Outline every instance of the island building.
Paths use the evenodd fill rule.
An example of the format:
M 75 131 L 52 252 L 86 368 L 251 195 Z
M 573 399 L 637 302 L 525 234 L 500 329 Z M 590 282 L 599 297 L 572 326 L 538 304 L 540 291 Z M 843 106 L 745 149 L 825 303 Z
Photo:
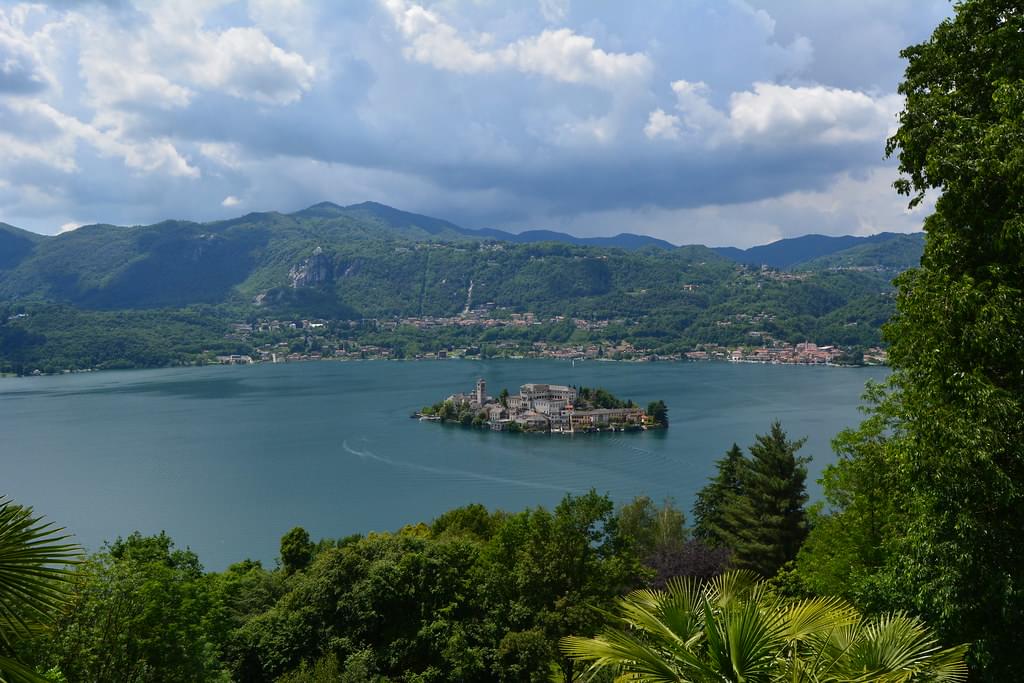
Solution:
M 502 401 L 486 394 L 486 381 L 480 377 L 472 392 L 452 394 L 446 400 L 457 406 L 465 406 L 472 410 L 484 413 L 491 428 L 497 430 L 506 430 L 513 421 L 526 430 L 567 432 L 586 431 L 618 425 L 644 426 L 649 423 L 649 417 L 639 407 L 617 408 L 578 409 L 578 390 L 571 386 L 534 383 L 524 384 L 517 395 L 510 394 Z

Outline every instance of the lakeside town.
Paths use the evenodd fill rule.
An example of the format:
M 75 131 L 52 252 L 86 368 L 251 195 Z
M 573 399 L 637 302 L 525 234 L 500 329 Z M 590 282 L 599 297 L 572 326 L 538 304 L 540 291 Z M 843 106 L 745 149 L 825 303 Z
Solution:
M 603 389 L 592 389 L 542 383 L 528 383 L 521 386 L 518 394 L 511 394 L 504 388 L 497 397 L 487 395 L 486 379 L 478 378 L 472 391 L 455 393 L 432 406 L 428 406 L 412 416 L 422 421 L 453 422 L 465 427 L 486 428 L 496 431 L 561 433 L 568 434 L 608 431 L 633 431 L 668 427 L 667 408 L 663 401 L 652 402 L 645 411 L 630 400 L 621 401 Z
M 234 323 L 227 337 L 252 346 L 252 352 L 216 356 L 211 362 L 230 364 L 273 363 L 325 360 L 384 360 L 393 359 L 436 360 L 466 358 L 521 358 L 578 361 L 588 360 L 647 361 L 716 361 L 785 364 L 858 366 L 887 364 L 887 352 L 881 347 L 858 349 L 810 341 L 786 342 L 759 330 L 747 334 L 752 343 L 729 345 L 706 343 L 678 353 L 659 353 L 625 340 L 601 340 L 582 343 L 507 339 L 446 344 L 441 348 L 411 351 L 387 340 L 366 341 L 363 336 L 392 336 L 404 330 L 426 334 L 477 327 L 484 329 L 507 327 L 524 328 L 546 324 L 571 323 L 576 329 L 591 332 L 622 324 L 621 320 L 590 320 L 560 316 L 540 321 L 533 313 L 513 313 L 504 318 L 485 318 L 479 310 L 451 318 L 414 317 L 386 320 L 330 321 L 325 319 L 263 320 L 252 323 Z M 719 326 L 731 325 L 733 320 L 723 320 Z M 749 321 L 760 322 L 756 316 L 749 316 Z

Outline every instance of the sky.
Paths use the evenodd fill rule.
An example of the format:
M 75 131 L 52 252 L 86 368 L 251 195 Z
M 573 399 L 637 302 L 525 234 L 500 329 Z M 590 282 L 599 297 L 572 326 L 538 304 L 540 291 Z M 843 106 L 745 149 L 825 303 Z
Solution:
M 26 4 L 0 1 L 0 222 L 52 235 L 89 223 L 148 224 L 169 218 L 208 221 L 259 211 L 295 211 L 321 201 L 350 204 L 369 200 L 446 219 L 469 228 L 552 229 L 590 237 L 634 231 L 681 244 L 749 246 L 809 233 L 861 235 L 919 230 L 931 203 L 913 210 L 891 189 L 897 166 L 883 154 L 885 140 L 894 130 L 903 101 L 896 91 L 903 71 L 900 49 L 923 40 L 953 10 L 946 0 L 273 0 L 55 0 Z

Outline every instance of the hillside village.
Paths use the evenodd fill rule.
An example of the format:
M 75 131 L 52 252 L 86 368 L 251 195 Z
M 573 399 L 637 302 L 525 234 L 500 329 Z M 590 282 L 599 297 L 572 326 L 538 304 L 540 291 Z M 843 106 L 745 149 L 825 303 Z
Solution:
M 286 362 L 329 359 L 346 360 L 406 358 L 426 360 L 471 357 L 547 358 L 561 360 L 627 360 L 634 361 L 711 360 L 792 364 L 844 365 L 886 364 L 886 352 L 880 347 L 859 348 L 839 345 L 818 345 L 809 341 L 791 343 L 776 339 L 767 332 L 756 330 L 745 335 L 749 341 L 743 345 L 699 344 L 689 350 L 666 354 L 636 345 L 625 339 L 557 342 L 520 339 L 499 339 L 487 342 L 473 341 L 473 333 L 443 345 L 428 342 L 453 329 L 477 331 L 502 327 L 526 329 L 567 323 L 566 316 L 541 318 L 531 313 L 513 313 L 505 319 L 472 318 L 472 326 L 461 319 L 406 318 L 391 320 L 342 321 L 323 319 L 283 320 L 271 319 L 233 325 L 226 338 L 250 346 L 251 351 L 243 354 L 218 356 L 215 361 L 223 363 Z M 574 318 L 569 320 L 575 329 L 590 332 L 623 323 L 619 320 L 593 320 Z M 378 337 L 407 329 L 423 342 L 417 350 Z M 739 316 L 720 322 L 719 327 L 737 324 L 756 325 L 764 321 L 761 316 Z
M 504 389 L 497 398 L 487 394 L 485 379 L 479 378 L 471 392 L 452 394 L 441 402 L 425 408 L 413 416 L 425 421 L 455 422 L 467 427 L 489 428 L 495 431 L 523 431 L 573 434 L 582 432 L 639 430 L 651 428 L 664 428 L 668 426 L 667 409 L 663 401 L 652 402 L 645 411 L 631 401 L 621 401 L 602 389 L 577 388 L 571 386 L 537 383 L 524 384 L 515 396 Z

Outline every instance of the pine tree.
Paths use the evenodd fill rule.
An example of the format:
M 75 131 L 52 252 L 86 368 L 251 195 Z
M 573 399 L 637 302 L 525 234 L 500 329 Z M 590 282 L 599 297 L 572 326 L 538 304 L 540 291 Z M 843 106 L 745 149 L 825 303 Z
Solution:
M 727 532 L 724 528 L 723 511 L 727 500 L 740 493 L 740 473 L 745 464 L 745 458 L 739 446 L 735 442 L 723 458 L 717 461 L 717 474 L 697 495 L 693 511 L 694 519 L 694 535 L 713 547 L 723 547 L 728 545 Z
M 756 442 L 749 448 L 750 457 L 746 458 L 735 444 L 718 464 L 718 475 L 698 494 L 694 514 L 696 524 L 695 533 L 711 545 L 728 548 L 733 551 L 733 563 L 735 567 L 753 570 L 767 577 L 773 576 L 783 564 L 794 559 L 807 533 L 806 517 L 804 508 L 807 498 L 805 486 L 807 458 L 795 456 L 805 439 L 790 441 L 778 421 L 774 422 L 768 435 L 756 435 Z
M 740 472 L 740 494 L 726 501 L 723 514 L 728 543 L 734 552 L 733 564 L 738 568 L 754 570 L 764 576 L 771 577 L 787 562 L 794 559 L 807 533 L 806 516 L 804 506 L 808 498 L 805 487 L 807 458 L 795 456 L 806 439 L 790 441 L 777 420 L 767 435 L 757 435 L 755 444 L 749 448 L 751 457 L 745 460 Z

